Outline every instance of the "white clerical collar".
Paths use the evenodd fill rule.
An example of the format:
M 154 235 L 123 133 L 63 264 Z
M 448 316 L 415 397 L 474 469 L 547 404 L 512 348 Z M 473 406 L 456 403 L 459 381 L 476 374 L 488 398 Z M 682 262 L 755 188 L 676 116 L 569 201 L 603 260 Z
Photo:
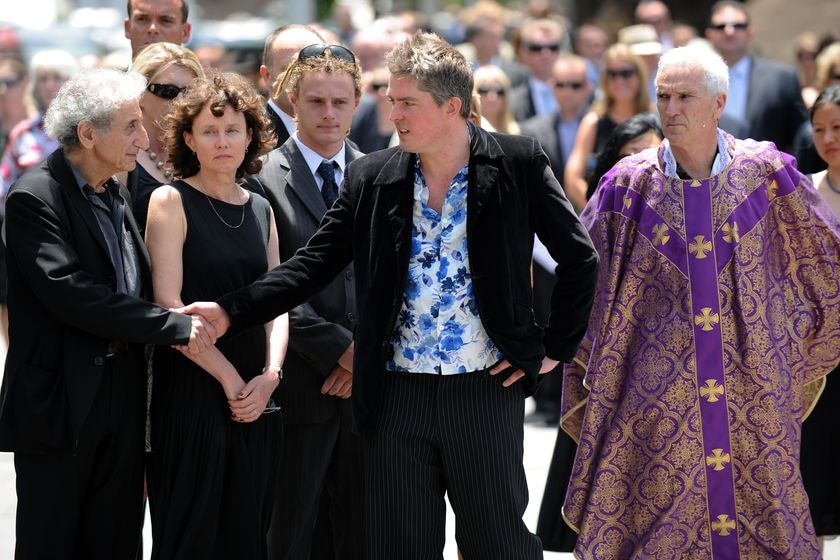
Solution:
M 729 151 L 724 131 L 718 128 L 717 135 L 718 150 L 712 165 L 711 176 L 715 176 L 721 172 L 728 166 L 732 159 L 732 155 Z M 678 178 L 679 176 L 677 171 L 678 165 L 672 151 L 668 140 L 664 139 L 662 143 L 664 147 L 663 160 L 665 165 L 664 172 L 667 176 Z

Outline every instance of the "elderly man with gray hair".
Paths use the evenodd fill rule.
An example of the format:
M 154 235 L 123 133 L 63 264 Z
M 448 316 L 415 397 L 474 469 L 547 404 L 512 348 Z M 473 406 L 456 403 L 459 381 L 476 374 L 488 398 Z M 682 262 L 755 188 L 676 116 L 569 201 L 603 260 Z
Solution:
M 817 559 L 821 556 L 799 470 L 800 428 L 840 356 L 840 222 L 788 155 L 766 142 L 736 140 L 717 127 L 727 99 L 728 69 L 720 57 L 706 48 L 675 48 L 661 57 L 656 81 L 657 103 L 666 140 L 660 146 L 623 159 L 606 175 L 581 217 L 601 257 L 598 289 L 585 341 L 565 375 L 562 427 L 580 442 L 563 511 L 566 520 L 579 534 L 575 551 L 578 558 L 619 560 L 633 558 Z
M 149 146 L 138 101 L 146 83 L 140 75 L 98 69 L 77 75 L 63 86 L 45 115 L 46 130 L 61 146 L 42 163 L 15 182 L 8 197 L 5 230 L 9 279 L 8 296 L 11 337 L 0 396 L 0 450 L 14 452 L 17 491 L 16 558 L 134 558 L 138 548 L 143 511 L 143 466 L 146 384 L 143 348 L 145 344 L 179 345 L 186 351 L 198 352 L 214 343 L 215 331 L 200 319 L 177 314 L 141 299 L 151 286 L 148 257 L 129 206 L 127 190 L 112 175 L 134 169 L 138 150 Z

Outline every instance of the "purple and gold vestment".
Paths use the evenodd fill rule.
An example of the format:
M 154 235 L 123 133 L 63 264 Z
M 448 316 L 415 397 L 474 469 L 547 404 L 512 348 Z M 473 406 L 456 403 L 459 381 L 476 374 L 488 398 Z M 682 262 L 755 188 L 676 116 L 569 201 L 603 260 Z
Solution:
M 724 137 L 732 161 L 719 174 L 704 180 L 684 180 L 664 175 L 664 146 L 623 159 L 606 177 L 582 216 L 601 258 L 599 286 L 586 337 L 574 363 L 565 368 L 562 427 L 580 442 L 563 512 L 566 520 L 578 533 L 577 558 L 613 560 L 632 559 L 814 559 L 820 556 L 798 467 L 801 424 L 821 391 L 825 375 L 840 362 L 840 222 L 786 155 L 767 144 Z

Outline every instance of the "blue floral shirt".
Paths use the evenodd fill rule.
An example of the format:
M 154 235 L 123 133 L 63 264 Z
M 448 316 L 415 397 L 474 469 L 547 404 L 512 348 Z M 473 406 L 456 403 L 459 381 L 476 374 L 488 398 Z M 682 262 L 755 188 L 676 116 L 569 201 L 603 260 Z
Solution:
M 388 370 L 431 373 L 448 375 L 487 369 L 503 357 L 487 334 L 479 317 L 469 266 L 466 231 L 467 205 L 467 178 L 468 164 L 464 166 L 454 178 L 446 194 L 440 214 L 427 205 L 429 194 L 418 158 L 415 170 L 412 245 L 406 286 L 396 328 L 391 340 L 393 353 L 386 366 Z

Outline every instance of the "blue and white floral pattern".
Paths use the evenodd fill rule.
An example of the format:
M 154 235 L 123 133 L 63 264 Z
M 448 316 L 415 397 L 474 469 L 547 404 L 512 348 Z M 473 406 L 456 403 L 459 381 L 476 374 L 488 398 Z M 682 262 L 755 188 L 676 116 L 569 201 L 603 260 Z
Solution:
M 429 194 L 418 160 L 415 172 L 412 242 L 407 281 L 396 328 L 391 340 L 393 353 L 386 366 L 388 370 L 448 374 L 466 373 L 488 368 L 501 359 L 502 355 L 489 338 L 480 320 L 469 267 L 466 231 L 467 211 L 467 164 L 462 168 L 453 180 L 445 197 L 440 214 L 427 205 Z

